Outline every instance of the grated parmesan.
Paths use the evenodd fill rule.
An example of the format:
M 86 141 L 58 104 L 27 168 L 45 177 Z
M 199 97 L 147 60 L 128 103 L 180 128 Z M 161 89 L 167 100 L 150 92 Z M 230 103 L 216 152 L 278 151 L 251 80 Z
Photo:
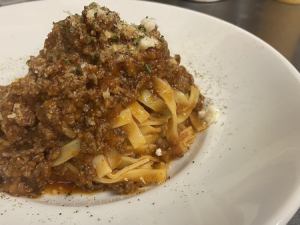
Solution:
M 220 114 L 218 109 L 215 107 L 211 105 L 209 107 L 208 105 L 205 115 L 205 121 L 209 124 L 215 123 L 218 119 Z
M 147 32 L 150 32 L 156 28 L 156 24 L 153 18 L 149 18 L 148 17 L 144 18 L 141 22 L 141 26 L 142 24 L 145 28 Z
M 105 13 L 106 12 L 102 9 L 101 8 L 98 4 L 97 7 L 92 8 L 88 10 L 86 16 L 89 21 L 93 21 L 95 18 L 95 14 L 100 15 L 104 15 Z
M 7 115 L 7 118 L 11 119 L 16 118 L 16 114 L 14 113 L 10 113 L 12 114 Z
M 104 99 L 109 99 L 110 97 L 110 92 L 108 88 L 107 90 L 102 93 Z
M 202 110 L 198 112 L 199 117 L 202 119 L 204 119 L 206 114 L 206 112 L 203 108 Z
M 162 152 L 161 148 L 157 148 L 159 149 L 156 149 L 155 154 L 158 156 L 162 156 Z
M 139 45 L 140 48 L 144 50 L 148 49 L 149 48 L 154 47 L 158 44 L 158 40 L 152 37 L 146 37 L 148 36 L 144 37 L 140 40 Z

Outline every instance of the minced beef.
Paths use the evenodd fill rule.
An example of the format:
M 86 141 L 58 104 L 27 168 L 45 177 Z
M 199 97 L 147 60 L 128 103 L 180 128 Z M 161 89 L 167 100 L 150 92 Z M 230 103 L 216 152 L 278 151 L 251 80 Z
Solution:
M 184 67 L 179 65 L 180 57 L 171 58 L 166 41 L 156 28 L 148 33 L 143 26 L 128 25 L 119 18 L 118 14 L 96 4 L 92 3 L 83 10 L 82 15 L 72 15 L 61 21 L 55 23 L 45 42 L 44 47 L 37 56 L 31 56 L 27 63 L 29 68 L 26 76 L 4 87 L 0 87 L 0 190 L 15 195 L 34 197 L 39 195 L 49 184 L 58 183 L 70 183 L 85 190 L 108 189 L 105 185 L 94 184 L 92 180 L 96 173 L 91 165 L 91 156 L 114 149 L 122 153 L 128 143 L 123 129 L 112 129 L 109 122 L 123 109 L 136 100 L 141 90 L 152 89 L 153 75 L 167 80 L 171 86 L 187 94 L 193 82 L 193 78 Z M 51 163 L 57 158 L 61 147 L 75 138 L 79 138 L 81 142 L 81 150 L 79 155 L 71 160 L 72 164 L 78 169 L 79 173 L 70 173 L 65 164 L 52 168 Z M 111 185 L 112 189 L 119 193 L 127 193 L 137 189 L 140 184 L 129 183 Z M 155 46 L 141 46 L 143 37 L 148 37 L 155 42 Z M 198 108 L 202 107 L 203 96 L 199 101 Z M 166 146 L 167 142 L 161 141 Z

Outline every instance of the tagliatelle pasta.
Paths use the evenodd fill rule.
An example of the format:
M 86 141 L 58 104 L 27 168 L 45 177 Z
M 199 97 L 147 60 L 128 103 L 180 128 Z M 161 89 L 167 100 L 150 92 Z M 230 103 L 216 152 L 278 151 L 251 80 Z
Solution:
M 139 159 L 124 158 L 120 160 L 128 163 L 120 162 L 122 165 L 117 172 L 104 174 L 108 176 L 97 176 L 95 182 L 106 183 L 115 183 L 124 180 L 130 180 L 135 181 L 142 179 L 146 183 L 162 183 L 166 178 L 166 167 L 164 163 L 160 170 L 153 168 L 153 163 L 147 165 L 151 160 L 158 161 L 153 158 L 144 154 L 152 154 L 155 149 L 155 144 L 159 137 L 167 136 L 169 131 L 170 133 L 168 138 L 172 138 L 172 142 L 177 144 L 179 150 L 178 154 L 183 154 L 187 151 L 195 136 L 195 132 L 191 125 L 187 127 L 178 134 L 178 125 L 182 125 L 185 120 L 189 118 L 196 131 L 201 131 L 206 128 L 207 124 L 200 119 L 193 110 L 197 104 L 200 92 L 195 86 L 191 86 L 190 96 L 187 96 L 177 90 L 173 90 L 167 82 L 157 78 L 155 81 L 155 89 L 157 93 L 156 97 L 147 90 L 141 91 L 141 96 L 147 93 L 152 96 L 151 105 L 150 109 L 155 108 L 152 113 L 137 102 L 132 103 L 128 108 L 123 110 L 114 120 L 113 124 L 119 124 L 113 128 L 122 127 L 126 132 L 134 153 L 145 155 Z M 184 106 L 177 120 L 177 105 Z M 166 116 L 165 109 L 169 110 L 170 116 Z M 159 107 L 153 107 L 153 105 L 159 105 Z M 143 168 L 146 164 L 148 169 Z M 168 125 L 169 121 L 171 121 L 171 125 Z M 166 133 L 161 132 L 166 129 Z M 158 113 L 160 108 L 161 115 Z M 111 170 L 104 169 L 106 172 Z M 142 99 L 143 97 L 138 98 Z
M 53 166 L 57 166 L 62 164 L 79 154 L 80 150 L 80 141 L 77 139 L 76 139 L 65 145 L 61 148 L 61 151 L 58 158 L 53 162 Z

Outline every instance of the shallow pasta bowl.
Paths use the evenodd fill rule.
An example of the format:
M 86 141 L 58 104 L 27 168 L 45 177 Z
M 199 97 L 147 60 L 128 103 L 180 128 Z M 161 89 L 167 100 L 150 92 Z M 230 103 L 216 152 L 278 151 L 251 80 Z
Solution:
M 196 82 L 204 93 L 220 111 L 219 121 L 208 129 L 206 133 L 199 136 L 186 156 L 172 164 L 170 171 L 171 179 L 162 185 L 135 196 L 116 196 L 106 193 L 65 196 L 46 195 L 37 199 L 16 198 L 3 194 L 0 200 L 0 219 L 3 224 L 15 224 L 22 220 L 23 224 L 147 224 L 222 224 L 226 225 L 239 224 L 243 225 L 258 224 L 285 224 L 300 205 L 300 165 L 297 161 L 300 157 L 300 122 L 298 116 L 300 112 L 300 76 L 296 69 L 283 57 L 268 45 L 252 35 L 230 24 L 203 14 L 175 7 L 147 2 L 119 0 L 120 1 L 99 1 L 99 3 L 119 12 L 125 20 L 136 23 L 146 16 L 155 18 L 172 51 L 181 55 L 183 63 L 194 76 Z M 26 73 L 25 61 L 31 55 L 36 54 L 41 47 L 47 34 L 51 29 L 52 22 L 66 17 L 69 13 L 80 12 L 90 1 L 82 0 L 67 1 L 49 0 L 0 8 L 0 83 L 5 84 Z

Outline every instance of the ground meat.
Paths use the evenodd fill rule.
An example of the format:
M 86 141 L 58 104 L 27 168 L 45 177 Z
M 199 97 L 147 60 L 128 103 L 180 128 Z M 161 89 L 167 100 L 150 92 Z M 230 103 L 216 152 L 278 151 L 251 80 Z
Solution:
M 35 123 L 36 119 L 35 115 L 31 109 L 27 106 L 22 103 L 15 103 L 13 107 L 13 113 L 15 113 L 16 123 L 20 126 L 24 126 L 22 127 L 29 126 L 33 126 Z
M 139 188 L 143 186 L 141 182 L 137 183 L 138 182 L 129 181 L 128 182 L 124 182 L 116 183 L 110 186 L 110 190 L 111 189 L 115 192 L 119 194 L 128 194 L 135 193 L 138 189 Z
M 1 152 L 0 163 L 0 173 L 1 181 L 0 190 L 7 192 L 14 195 L 23 196 L 28 196 L 33 197 L 39 195 L 41 191 L 46 185 L 50 175 L 51 168 L 45 156 L 45 150 L 41 148 L 36 147 L 36 148 L 21 150 L 21 151 L 13 148 L 9 148 L 6 150 Z M 56 151 L 51 151 L 52 155 Z
M 125 154 L 128 143 L 125 132 L 121 129 L 112 129 L 110 122 L 125 108 L 131 103 L 137 100 L 139 93 L 145 89 L 153 90 L 153 77 L 158 77 L 167 81 L 174 88 L 188 94 L 193 83 L 193 78 L 180 63 L 180 56 L 171 57 L 166 41 L 156 28 L 148 34 L 143 26 L 130 25 L 122 21 L 116 13 L 92 3 L 83 10 L 82 15 L 72 15 L 61 21 L 54 23 L 52 31 L 48 35 L 43 48 L 37 56 L 31 56 L 27 63 L 29 70 L 27 75 L 7 86 L 0 88 L 0 190 L 12 194 L 32 197 L 37 196 L 50 184 L 61 183 L 66 183 L 74 185 L 84 190 L 98 190 L 109 189 L 119 193 L 130 193 L 137 190 L 140 184 L 133 182 L 123 182 L 111 185 L 94 184 L 93 180 L 95 176 L 95 170 L 92 166 L 91 160 L 95 155 L 109 151 L 113 149 Z M 75 138 L 79 138 L 81 145 L 80 154 L 71 160 L 68 164 L 55 167 L 51 166 L 54 160 L 58 157 L 61 147 Z M 165 149 L 172 149 L 165 139 L 160 139 L 159 145 Z M 201 109 L 203 97 L 196 107 Z

